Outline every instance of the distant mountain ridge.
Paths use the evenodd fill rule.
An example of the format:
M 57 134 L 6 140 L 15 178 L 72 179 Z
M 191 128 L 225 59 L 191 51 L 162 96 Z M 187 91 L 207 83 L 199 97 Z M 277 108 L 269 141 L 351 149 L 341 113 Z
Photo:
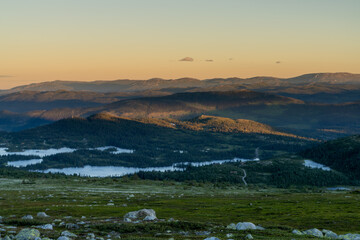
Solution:
M 7 94 L 26 90 L 31 91 L 55 91 L 59 90 L 76 91 L 112 92 L 129 92 L 149 90 L 154 89 L 170 88 L 205 87 L 212 87 L 221 85 L 238 84 L 266 84 L 277 85 L 300 84 L 318 83 L 339 84 L 360 84 L 360 74 L 342 73 L 312 73 L 290 78 L 263 77 L 243 78 L 218 78 L 202 80 L 191 78 L 184 78 L 167 80 L 159 78 L 155 78 L 147 80 L 130 80 L 96 81 L 87 82 L 79 81 L 65 81 L 59 80 L 47 82 L 37 83 L 15 87 L 15 88 L 0 91 L 0 94 Z

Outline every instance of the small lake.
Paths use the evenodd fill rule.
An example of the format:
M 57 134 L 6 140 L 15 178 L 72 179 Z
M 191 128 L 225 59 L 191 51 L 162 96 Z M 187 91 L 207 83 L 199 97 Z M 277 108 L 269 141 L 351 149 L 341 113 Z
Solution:
M 42 171 L 38 172 L 51 173 L 63 173 L 67 175 L 71 175 L 76 174 L 81 176 L 98 177 L 122 176 L 129 174 L 133 174 L 142 171 L 147 171 L 145 172 L 154 171 L 158 171 L 162 172 L 169 171 L 183 171 L 182 165 L 191 165 L 196 167 L 209 165 L 216 164 L 220 164 L 234 162 L 240 162 L 259 161 L 259 159 L 247 159 L 236 158 L 228 160 L 218 160 L 203 162 L 196 162 L 192 163 L 186 162 L 182 162 L 171 165 L 173 166 L 161 167 L 135 168 L 133 167 L 108 166 L 91 166 L 77 167 L 57 169 L 53 168 L 54 169 L 49 169 Z
M 20 155 L 21 156 L 38 156 L 39 158 L 40 159 L 23 160 L 15 161 L 11 161 L 7 162 L 8 167 L 9 166 L 18 167 L 25 167 L 31 165 L 39 164 L 43 161 L 43 157 L 55 155 L 63 153 L 71 153 L 76 151 L 80 149 L 77 149 L 63 147 L 58 149 L 53 148 L 49 149 L 32 149 L 26 150 L 19 152 L 10 152 L 9 153 L 8 148 L 0 148 L 0 156 Z M 109 153 L 111 154 L 134 153 L 134 150 L 120 148 L 112 146 L 105 146 L 103 147 L 91 148 L 87 148 L 87 150 L 94 150 L 103 151 L 110 150 Z
M 30 159 L 32 160 L 27 160 L 13 161 L 7 162 L 8 167 L 9 166 L 16 167 L 20 168 L 18 167 L 25 167 L 31 165 L 39 164 L 44 160 L 42 159 Z
M 315 169 L 320 169 L 326 171 L 330 171 L 331 169 L 331 168 L 322 164 L 314 162 L 315 161 L 308 160 L 304 160 L 304 166 L 309 167 Z

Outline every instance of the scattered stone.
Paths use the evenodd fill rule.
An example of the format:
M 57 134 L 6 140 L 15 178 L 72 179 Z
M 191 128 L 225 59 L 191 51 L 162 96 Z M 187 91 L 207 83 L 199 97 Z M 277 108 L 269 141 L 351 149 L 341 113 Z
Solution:
M 152 209 L 140 209 L 142 210 L 130 212 L 124 215 L 124 221 L 128 222 L 128 219 L 132 220 L 130 221 L 139 220 L 143 220 L 148 219 L 145 221 L 152 221 L 157 219 L 155 211 Z
M 219 238 L 215 237 L 210 237 L 205 239 L 203 240 L 221 240 Z
M 309 235 L 321 238 L 323 237 L 323 233 L 318 229 L 314 228 L 312 229 L 310 229 L 303 232 L 305 235 Z
M 230 233 L 229 233 L 225 235 L 227 236 L 225 237 L 230 238 L 234 236 L 234 234 Z
M 63 231 L 61 234 L 61 236 L 70 237 L 75 237 L 73 238 L 77 237 L 77 235 L 68 231 Z
M 72 240 L 68 237 L 64 236 L 60 236 L 57 240 Z
M 70 223 L 68 223 L 64 226 L 68 229 L 79 229 L 80 228 L 78 224 Z
M 44 212 L 38 212 L 37 215 L 37 217 L 43 218 L 50 217 Z
M 359 240 L 360 238 L 360 234 L 352 234 L 348 233 L 350 234 L 340 235 L 338 237 L 339 239 L 352 240 Z
M 36 229 L 31 229 L 28 228 L 21 230 L 15 237 L 16 240 L 35 240 L 35 239 L 40 237 L 40 232 Z
M 211 232 L 207 231 L 198 231 L 200 232 L 195 232 L 195 235 L 202 236 L 207 236 L 211 234 Z
M 293 234 L 298 235 L 302 235 L 304 234 L 300 231 L 296 229 L 295 228 L 292 232 Z
M 232 223 L 228 225 L 227 228 L 228 229 L 232 230 L 236 230 L 236 224 L 234 223 Z
M 251 234 L 247 234 L 245 238 L 248 239 L 254 239 L 252 235 Z
M 259 230 L 265 230 L 265 228 L 260 226 L 256 226 L 256 229 Z
M 26 215 L 21 218 L 24 220 L 33 220 L 33 216 L 31 215 Z
M 255 230 L 256 229 L 256 225 L 250 222 L 240 222 L 236 224 L 236 230 L 246 230 L 251 229 Z
M 53 225 L 51 224 L 46 224 L 44 225 L 38 226 L 38 228 L 46 230 L 53 230 Z
M 338 239 L 338 235 L 332 231 L 324 229 L 322 231 L 324 235 L 325 238 L 336 239 Z

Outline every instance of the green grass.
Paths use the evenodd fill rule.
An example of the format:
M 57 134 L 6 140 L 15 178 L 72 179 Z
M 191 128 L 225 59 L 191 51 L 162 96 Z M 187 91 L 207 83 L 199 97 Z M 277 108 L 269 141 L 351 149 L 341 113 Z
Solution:
M 54 219 L 61 219 L 66 216 L 73 216 L 66 222 L 75 222 L 80 221 L 81 216 L 87 216 L 86 221 L 90 221 L 90 231 L 100 236 L 104 236 L 112 231 L 121 232 L 124 239 L 139 239 L 140 235 L 144 239 L 163 239 L 171 237 L 178 239 L 204 239 L 205 237 L 196 235 L 194 231 L 212 231 L 211 235 L 224 239 L 226 234 L 231 232 L 235 234 L 233 238 L 240 239 L 250 232 L 257 239 L 291 239 L 295 237 L 290 232 L 295 228 L 302 230 L 311 228 L 330 229 L 338 233 L 360 232 L 360 228 L 358 224 L 360 220 L 360 195 L 347 192 L 327 192 L 321 189 L 305 190 L 262 189 L 255 187 L 244 188 L 240 186 L 233 186 L 225 188 L 217 188 L 209 184 L 201 186 L 191 186 L 185 183 L 162 182 L 131 180 L 126 181 L 106 179 L 85 179 L 78 179 L 36 180 L 36 184 L 31 185 L 21 184 L 22 179 L 1 179 L 0 186 L 0 215 L 5 217 L 5 224 L 21 227 L 43 224 L 51 220 L 35 218 L 31 221 L 20 220 L 22 216 L 29 214 L 36 216 L 36 212 L 45 211 Z M 156 211 L 158 218 L 166 220 L 164 222 L 144 224 L 119 224 L 126 212 L 150 207 Z M 225 226 L 233 222 L 237 223 L 243 221 L 249 221 L 265 227 L 265 231 L 242 232 L 226 230 Z M 54 231 L 47 234 L 54 237 L 65 228 L 56 227 Z M 190 236 L 185 236 L 179 234 L 180 229 L 190 232 Z M 85 234 L 81 229 L 72 231 L 80 235 Z M 167 222 L 172 217 L 180 222 Z M 107 206 L 110 200 L 114 202 L 115 206 Z M 131 193 L 135 197 L 129 197 Z

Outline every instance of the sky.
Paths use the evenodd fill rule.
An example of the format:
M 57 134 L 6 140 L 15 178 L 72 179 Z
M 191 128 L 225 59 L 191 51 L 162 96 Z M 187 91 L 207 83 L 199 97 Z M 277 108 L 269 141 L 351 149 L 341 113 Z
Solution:
M 0 89 L 36 82 L 59 80 L 77 80 L 82 81 L 124 79 L 174 78 L 191 77 L 202 79 L 220 77 L 242 77 L 265 76 L 290 77 L 312 72 L 345 72 L 360 73 L 360 0 L 177 0 L 4 0 L 0 0 Z

